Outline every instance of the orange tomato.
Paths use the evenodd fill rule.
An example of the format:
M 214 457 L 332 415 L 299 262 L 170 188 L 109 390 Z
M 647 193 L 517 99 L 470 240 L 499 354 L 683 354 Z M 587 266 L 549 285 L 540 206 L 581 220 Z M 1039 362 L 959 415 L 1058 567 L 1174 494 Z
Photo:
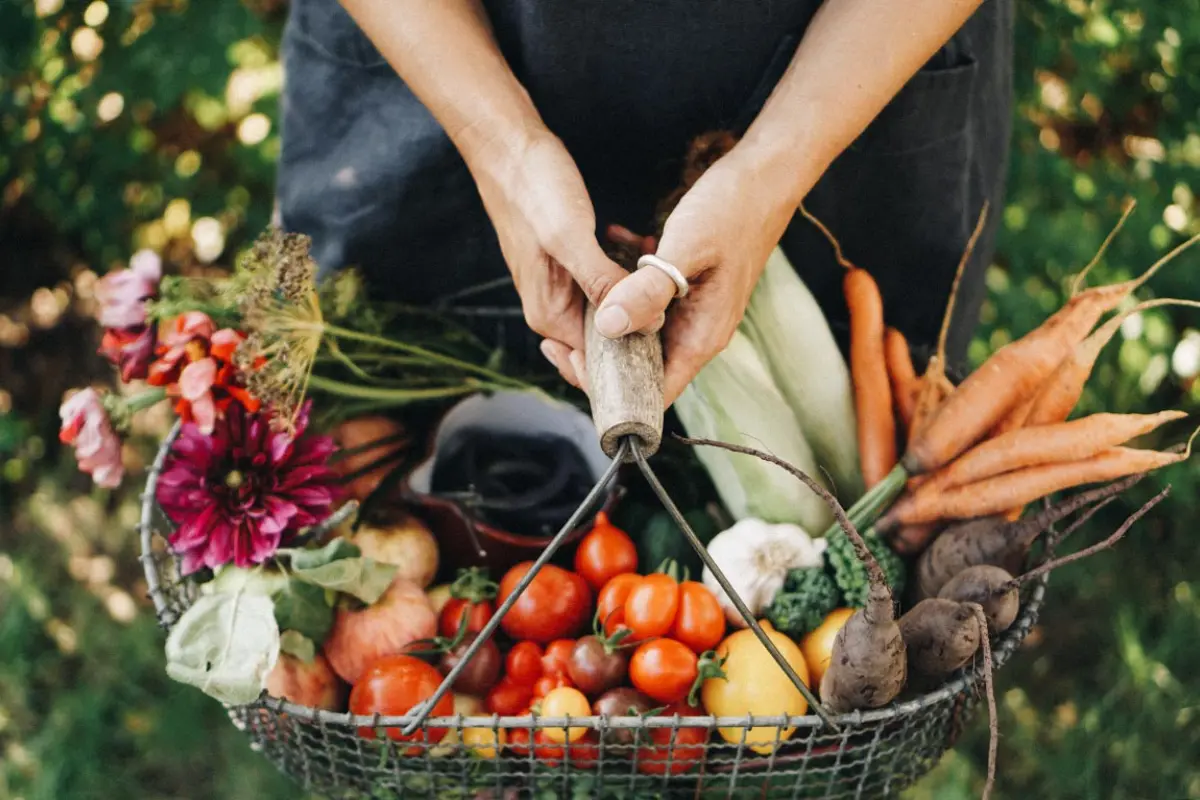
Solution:
M 637 572 L 637 547 L 629 536 L 610 522 L 603 511 L 596 515 L 594 527 L 579 543 L 574 560 L 575 571 L 584 577 L 594 590 L 599 591 L 613 577 L 620 574 Z
M 680 587 L 675 578 L 660 572 L 645 576 L 637 585 L 632 587 L 624 603 L 624 621 L 636 639 L 643 640 L 668 634 L 675 620 L 680 600 Z
M 679 585 L 679 603 L 670 636 L 686 645 L 698 654 L 713 649 L 724 637 L 726 626 L 726 617 L 715 595 L 702 582 L 686 581 Z

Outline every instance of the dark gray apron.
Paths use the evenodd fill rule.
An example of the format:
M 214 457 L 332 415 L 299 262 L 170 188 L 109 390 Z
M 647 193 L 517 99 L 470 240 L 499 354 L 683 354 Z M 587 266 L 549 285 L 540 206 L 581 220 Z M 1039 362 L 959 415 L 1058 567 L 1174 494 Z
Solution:
M 471 177 L 443 131 L 335 0 L 292 0 L 283 49 L 286 74 L 278 196 L 284 228 L 312 235 L 315 256 L 323 270 L 360 266 L 377 296 L 418 304 L 449 301 L 467 317 L 498 306 L 519 322 L 519 303 L 510 284 L 462 296 L 467 287 L 494 285 L 508 273 Z M 787 64 L 820 0 L 577 0 L 485 0 L 501 48 L 549 126 L 574 156 L 596 207 L 599 231 L 612 222 L 648 233 L 655 203 L 677 183 L 683 151 L 691 137 L 717 128 L 745 130 Z M 950 343 L 952 359 L 961 359 L 976 321 L 1002 199 L 1010 129 L 1012 0 L 987 0 L 965 27 L 917 74 L 853 145 L 837 159 L 806 200 L 807 207 L 834 230 L 850 259 L 875 274 L 884 294 L 887 318 L 918 345 L 935 340 L 956 265 L 984 199 L 992 201 L 991 222 L 965 275 Z M 815 228 L 798 217 L 781 244 L 844 340 L 846 318 L 839 267 Z

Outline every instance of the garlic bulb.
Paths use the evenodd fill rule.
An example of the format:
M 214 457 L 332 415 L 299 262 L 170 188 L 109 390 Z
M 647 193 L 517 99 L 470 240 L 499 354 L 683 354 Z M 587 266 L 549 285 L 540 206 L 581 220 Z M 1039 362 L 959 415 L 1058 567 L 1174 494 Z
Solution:
M 814 539 L 802 528 L 793 524 L 771 524 L 755 518 L 742 520 L 714 537 L 708 544 L 708 552 L 752 614 L 757 618 L 781 589 L 790 569 L 822 566 L 826 543 L 824 539 Z M 748 627 L 745 622 L 708 567 L 703 570 L 702 581 L 717 597 L 731 625 L 738 628 Z

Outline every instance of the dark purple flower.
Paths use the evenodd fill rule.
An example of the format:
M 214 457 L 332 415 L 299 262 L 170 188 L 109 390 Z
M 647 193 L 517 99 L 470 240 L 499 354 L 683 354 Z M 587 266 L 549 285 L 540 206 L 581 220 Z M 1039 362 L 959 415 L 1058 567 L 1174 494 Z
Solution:
M 205 435 L 195 423 L 185 423 L 167 458 L 156 492 L 157 501 L 178 529 L 168 538 L 175 552 L 181 557 L 183 574 L 231 563 L 242 568 L 265 561 L 302 529 L 327 517 L 336 498 L 335 474 L 326 461 L 335 448 L 330 437 L 303 435 L 308 423 L 308 406 L 299 414 L 293 435 L 271 429 L 267 412 L 249 413 L 235 402 L 217 422 L 211 435 Z

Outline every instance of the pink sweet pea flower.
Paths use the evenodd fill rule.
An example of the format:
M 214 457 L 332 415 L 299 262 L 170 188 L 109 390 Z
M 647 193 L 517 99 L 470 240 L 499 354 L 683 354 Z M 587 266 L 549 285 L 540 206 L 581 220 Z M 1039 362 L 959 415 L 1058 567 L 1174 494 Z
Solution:
M 121 458 L 121 442 L 112 426 L 99 394 L 93 389 L 89 388 L 77 392 L 64 402 L 60 409 L 62 424 L 59 437 L 63 443 L 73 445 L 80 470 L 91 475 L 96 484 L 105 488 L 116 488 L 123 478 L 123 466 Z
M 122 381 L 127 383 L 131 381 L 146 378 L 154 356 L 156 340 L 154 327 L 149 325 L 136 329 L 109 329 L 105 331 L 98 353 L 118 368 Z

